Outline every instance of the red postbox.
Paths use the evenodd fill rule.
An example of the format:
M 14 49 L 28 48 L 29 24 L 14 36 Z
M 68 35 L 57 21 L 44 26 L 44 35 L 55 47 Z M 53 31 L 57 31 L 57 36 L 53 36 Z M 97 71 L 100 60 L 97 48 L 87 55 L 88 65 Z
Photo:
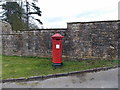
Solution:
M 52 38 L 52 58 L 53 66 L 59 66 L 63 65 L 62 60 L 62 38 L 64 38 L 64 36 L 60 35 L 62 34 L 57 33 L 53 35 Z

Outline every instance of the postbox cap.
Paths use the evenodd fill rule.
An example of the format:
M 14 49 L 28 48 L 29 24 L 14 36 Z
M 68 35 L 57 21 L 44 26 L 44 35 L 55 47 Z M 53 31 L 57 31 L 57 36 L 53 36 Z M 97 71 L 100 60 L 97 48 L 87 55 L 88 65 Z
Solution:
M 64 36 L 60 35 L 62 34 L 57 33 L 53 35 L 52 38 L 64 38 Z

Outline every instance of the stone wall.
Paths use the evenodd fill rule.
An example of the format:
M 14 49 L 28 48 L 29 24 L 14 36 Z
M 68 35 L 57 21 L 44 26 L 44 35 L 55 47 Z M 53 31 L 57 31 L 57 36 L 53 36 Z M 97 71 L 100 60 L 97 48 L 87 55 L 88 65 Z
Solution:
M 69 32 L 67 32 L 67 36 L 69 35 L 68 39 L 69 39 L 68 45 L 69 43 L 70 47 L 67 51 L 68 55 L 72 56 L 76 58 L 76 57 L 79 58 L 94 58 L 111 59 L 117 59 L 118 55 L 118 25 L 119 21 L 99 21 L 95 22 L 80 22 L 82 23 L 78 22 L 68 23 L 67 28 Z M 72 37 L 74 38 L 71 38 Z
M 65 35 L 65 33 L 66 29 L 45 29 L 43 30 L 38 30 L 26 31 L 16 32 L 18 33 L 13 32 L 12 34 L 2 34 L 3 46 L 3 54 L 6 55 L 10 55 L 25 56 L 31 56 L 46 57 L 51 57 L 52 51 L 52 41 L 51 36 L 55 34 L 57 30 L 58 31 L 63 35 Z
M 66 59 L 72 60 L 91 59 L 101 58 L 104 59 L 117 59 L 118 55 L 118 25 L 119 21 L 100 21 L 96 22 L 72 22 L 67 24 L 67 29 L 63 28 L 59 29 L 44 29 L 34 30 L 24 31 L 14 32 L 6 27 L 4 25 L 3 27 L 2 40 L 3 52 L 1 52 L 5 55 L 9 55 L 26 56 L 32 56 L 47 57 L 51 57 L 52 51 L 52 42 L 51 36 L 57 31 L 64 36 L 66 37 L 64 38 L 63 39 L 63 57 Z

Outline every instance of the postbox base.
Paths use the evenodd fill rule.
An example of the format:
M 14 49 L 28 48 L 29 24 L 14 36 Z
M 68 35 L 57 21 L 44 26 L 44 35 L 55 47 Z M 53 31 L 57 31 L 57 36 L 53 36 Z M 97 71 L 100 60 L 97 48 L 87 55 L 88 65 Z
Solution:
M 58 66 L 62 66 L 64 64 L 62 63 L 53 63 L 52 66 L 56 66 L 54 67 Z

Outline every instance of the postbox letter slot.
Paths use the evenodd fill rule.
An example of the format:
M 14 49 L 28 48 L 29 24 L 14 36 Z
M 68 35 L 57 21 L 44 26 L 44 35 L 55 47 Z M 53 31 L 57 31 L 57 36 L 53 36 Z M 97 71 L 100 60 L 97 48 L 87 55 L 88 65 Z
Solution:
M 57 39 L 55 40 L 59 40 L 61 39 Z

